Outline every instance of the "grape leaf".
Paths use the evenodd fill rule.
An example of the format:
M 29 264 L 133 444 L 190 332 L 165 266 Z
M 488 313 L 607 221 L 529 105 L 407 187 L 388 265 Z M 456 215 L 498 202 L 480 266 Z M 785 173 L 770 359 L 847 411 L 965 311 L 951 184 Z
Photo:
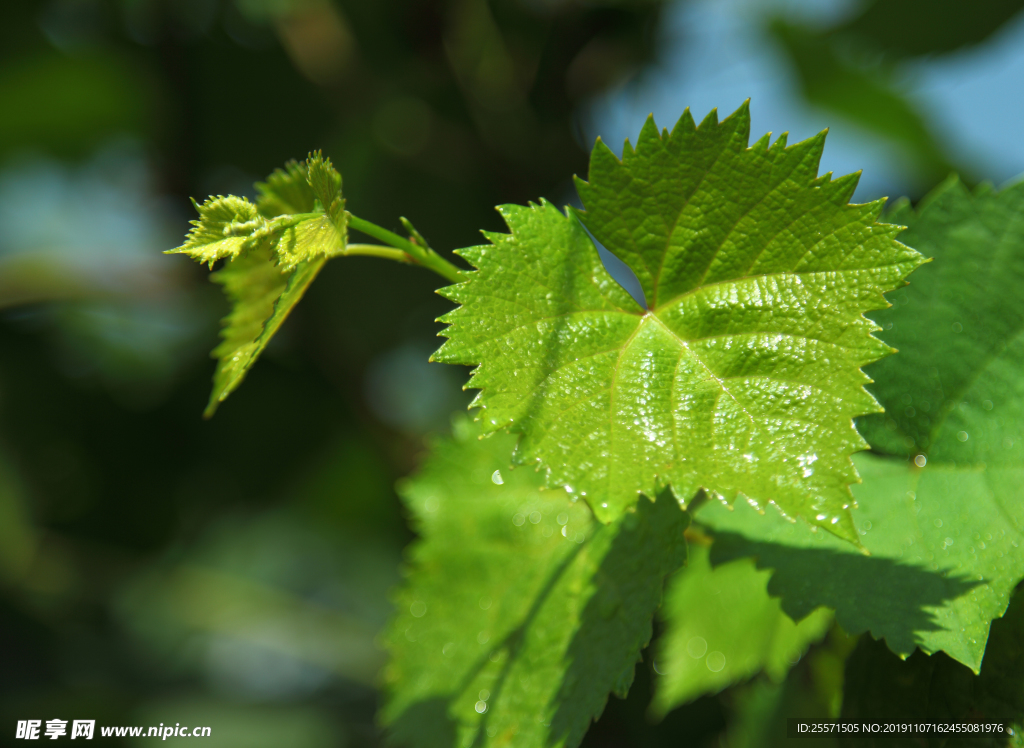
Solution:
M 585 502 L 572 502 L 563 491 L 540 491 L 541 478 L 532 470 L 507 470 L 513 439 L 507 435 L 479 441 L 477 426 L 458 424 L 454 440 L 438 444 L 419 475 L 400 490 L 422 539 L 412 545 L 406 583 L 396 595 L 398 613 L 385 639 L 392 658 L 385 672 L 388 697 L 381 716 L 397 742 L 417 746 L 578 745 L 590 722 L 602 712 L 610 691 L 623 696 L 630 685 L 640 652 L 651 636 L 653 614 L 660 601 L 665 578 L 685 560 L 684 530 L 689 518 L 666 496 L 646 503 L 609 526 L 595 521 Z
M 923 258 L 893 239 L 900 227 L 875 223 L 883 202 L 848 206 L 858 177 L 816 177 L 825 134 L 788 148 L 783 135 L 770 148 L 767 135 L 748 149 L 749 115 L 746 105 L 720 124 L 714 111 L 697 128 L 687 110 L 672 132 L 659 133 L 652 119 L 645 125 L 635 149 L 627 145 L 621 163 L 600 141 L 592 154 L 589 181 L 577 183 L 587 212 L 565 216 L 550 205 L 500 208 L 512 234 L 486 234 L 492 243 L 459 252 L 478 269 L 441 293 L 462 305 L 441 319 L 449 324 L 435 360 L 476 366 L 468 386 L 482 390 L 474 401 L 489 432 L 506 428 L 521 435 L 514 460 L 544 466 L 547 484 L 586 497 L 600 521 L 611 521 L 632 506 L 640 492 L 653 496 L 668 483 L 682 503 L 703 487 L 730 500 L 739 492 L 760 504 L 770 503 L 857 542 L 849 512 L 849 485 L 858 479 L 849 455 L 866 446 L 853 427 L 852 418 L 878 410 L 860 368 L 891 351 L 871 335 L 875 327 L 861 313 L 886 305 L 882 293 L 898 286 Z M 644 311 L 608 276 L 580 219 L 608 249 L 633 268 L 650 306 Z
M 756 570 L 751 559 L 740 559 L 711 569 L 707 545 L 690 543 L 687 566 L 676 573 L 668 585 L 661 616 L 667 627 L 656 646 L 657 669 L 660 674 L 652 707 L 659 716 L 702 695 L 716 693 L 763 670 L 772 681 L 781 681 L 810 645 L 824 636 L 833 619 L 830 611 L 819 608 L 797 624 L 783 612 L 777 599 L 769 597 L 766 588 L 770 573 Z
M 990 621 L 1003 613 L 1014 585 L 1020 577 L 1018 541 L 1010 520 L 993 501 L 984 477 L 965 471 L 958 473 L 940 468 L 921 470 L 896 461 L 861 454 L 855 458 L 864 482 L 853 490 L 860 509 L 855 514 L 864 547 L 872 554 L 867 557 L 846 543 L 772 515 L 761 517 L 751 508 L 737 504 L 733 513 L 721 506 L 705 506 L 698 519 L 716 531 L 711 561 L 716 564 L 746 556 L 756 556 L 758 567 L 774 569 L 767 591 L 781 598 L 782 610 L 797 620 L 823 604 L 835 610 L 838 623 L 851 635 L 869 631 L 875 638 L 883 638 L 895 653 L 908 657 L 917 646 L 929 653 L 941 650 L 976 671 L 982 661 Z
M 991 620 L 1004 614 L 1012 591 L 1024 575 L 1024 446 L 1021 441 L 1024 412 L 1024 308 L 1009 302 L 1024 279 L 1024 182 L 997 193 L 984 186 L 972 195 L 958 180 L 952 178 L 924 199 L 916 212 L 903 203 L 893 217 L 909 226 L 903 237 L 936 258 L 908 287 L 894 295 L 895 307 L 875 315 L 888 342 L 899 345 L 900 355 L 869 370 L 877 382 L 872 388 L 888 412 L 859 422 L 876 450 L 890 452 L 895 458 L 863 457 L 857 462 L 865 482 L 854 493 L 861 507 L 857 520 L 874 561 L 852 560 L 814 538 L 799 526 L 776 530 L 718 511 L 701 516 L 717 529 L 738 532 L 749 541 L 745 551 L 741 542 L 727 555 L 760 554 L 760 564 L 777 568 L 768 590 L 783 596 L 783 608 L 792 615 L 821 603 L 836 608 L 839 623 L 851 633 L 869 630 L 904 657 L 917 646 L 929 653 L 942 650 L 977 672 L 982 660 Z
M 204 416 L 210 418 L 220 404 L 235 390 L 316 276 L 328 258 L 344 253 L 347 241 L 347 217 L 340 191 L 341 177 L 319 153 L 311 154 L 304 165 L 292 162 L 272 173 L 266 182 L 257 184 L 259 196 L 255 205 L 242 198 L 212 198 L 199 207 L 200 217 L 180 251 L 210 264 L 221 258 L 229 260 L 223 268 L 210 276 L 213 281 L 221 285 L 233 309 L 223 321 L 222 341 L 211 354 L 218 362 L 212 391 Z M 318 205 L 330 207 L 330 213 L 317 212 Z
M 255 183 L 258 194 L 257 207 L 261 215 L 272 217 L 288 214 L 296 214 L 314 212 L 316 197 L 308 180 L 307 164 L 291 160 L 285 164 L 283 169 L 275 169 L 264 182 Z M 338 182 L 340 190 L 340 174 L 338 174 Z
M 184 244 L 172 252 L 187 254 L 194 259 L 211 267 L 217 261 L 223 259 L 233 259 L 254 246 L 253 235 L 267 226 L 266 219 L 260 216 L 256 206 L 244 198 L 233 196 L 217 196 L 208 198 L 203 204 L 193 203 L 200 217 L 190 222 L 193 227 L 187 236 Z
M 326 261 L 320 258 L 301 263 L 291 273 L 283 273 L 272 260 L 267 249 L 263 248 L 232 261 L 211 276 L 212 280 L 221 285 L 233 308 L 224 320 L 223 339 L 211 354 L 218 362 L 213 381 L 213 388 L 203 417 L 212 417 L 218 406 L 236 389 L 292 309 L 299 301 Z
M 824 640 L 815 646 L 791 669 L 783 682 L 778 683 L 766 678 L 758 678 L 732 689 L 725 700 L 731 713 L 727 732 L 718 743 L 728 748 L 781 748 L 792 744 L 787 735 L 788 720 L 794 718 L 814 722 L 836 719 L 840 714 L 843 702 L 844 669 L 848 657 L 856 645 L 857 637 L 850 637 L 837 627 L 832 627 Z M 838 744 L 834 736 L 820 734 L 815 737 L 805 737 L 800 744 L 809 748 L 833 748 Z
M 1024 305 L 1014 303 L 1024 278 L 1024 181 L 998 192 L 982 185 L 973 196 L 957 178 L 951 178 L 924 199 L 916 212 L 904 201 L 891 217 L 909 227 L 901 237 L 936 259 L 909 287 L 894 295 L 895 307 L 875 314 L 885 340 L 900 349 L 900 355 L 874 365 L 869 372 L 877 382 L 870 388 L 886 409 L 886 415 L 864 418 L 857 424 L 876 450 L 903 456 L 926 455 L 929 466 L 939 462 L 961 465 L 1024 467 L 1024 376 Z
M 341 188 L 342 184 L 340 174 L 333 168 L 329 159 L 324 160 L 320 151 L 310 155 L 307 160 L 307 179 L 314 194 L 321 205 L 327 217 L 339 234 L 343 245 L 346 238 L 347 226 L 347 217 L 345 211 L 345 202 L 342 197 Z
M 844 689 L 843 718 L 861 721 L 880 721 L 930 723 L 1000 723 L 1012 729 L 1016 737 L 1011 743 L 1006 732 L 958 736 L 957 745 L 1020 744 L 1024 720 L 1024 596 L 1016 595 L 1003 618 L 993 622 L 986 658 L 978 675 L 942 654 L 929 656 L 917 652 L 905 662 L 887 651 L 883 644 L 864 638 L 848 661 Z M 887 736 L 886 745 L 921 746 L 924 742 L 920 736 Z M 857 739 L 850 744 L 863 745 L 863 740 Z
M 312 192 L 324 213 L 270 233 L 269 240 L 277 257 L 277 261 L 285 272 L 295 270 L 301 263 L 319 259 L 327 259 L 344 254 L 347 244 L 347 214 L 341 194 L 341 177 L 328 160 L 323 159 L 320 153 L 313 153 L 307 160 L 306 177 Z
M 309 155 L 304 168 L 292 163 L 286 171 L 278 170 L 264 183 L 259 184 L 260 198 L 257 204 L 236 196 L 210 197 L 201 205 L 194 203 L 199 214 L 183 245 L 167 253 L 182 253 L 211 266 L 218 260 L 233 260 L 258 247 L 269 246 L 275 261 L 283 272 L 291 272 L 302 262 L 344 254 L 347 243 L 347 214 L 341 194 L 341 175 L 318 153 Z M 281 208 L 309 207 L 307 211 L 282 214 Z

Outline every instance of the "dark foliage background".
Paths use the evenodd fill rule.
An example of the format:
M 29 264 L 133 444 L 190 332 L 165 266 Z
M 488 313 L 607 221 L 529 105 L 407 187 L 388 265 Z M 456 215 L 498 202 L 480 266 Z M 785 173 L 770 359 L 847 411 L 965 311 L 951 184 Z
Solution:
M 357 258 L 331 263 L 243 386 L 208 423 L 201 420 L 223 301 L 199 267 L 159 252 L 179 243 L 191 214 L 189 196 L 253 193 L 252 183 L 286 160 L 322 148 L 342 171 L 352 212 L 396 230 L 404 214 L 441 250 L 477 243 L 480 229 L 502 230 L 497 203 L 573 199 L 571 175 L 584 174 L 591 138 L 604 131 L 615 147 L 621 122 L 635 136 L 646 112 L 663 104 L 680 114 L 687 83 L 697 77 L 715 92 L 715 76 L 680 53 L 711 38 L 704 4 L 621 0 L 26 0 L 5 5 L 0 42 L 0 741 L 12 740 L 17 719 L 95 719 L 101 724 L 201 724 L 215 726 L 210 746 L 368 746 L 380 744 L 374 685 L 382 657 L 374 638 L 389 616 L 388 589 L 398 581 L 402 547 L 411 539 L 393 485 L 416 467 L 427 433 L 445 430 L 450 413 L 466 405 L 462 371 L 426 363 L 446 302 L 432 293 L 439 281 L 424 271 Z M 718 15 L 744 17 L 783 71 L 771 81 L 791 92 L 793 129 L 833 122 L 840 154 L 868 143 L 876 160 L 896 159 L 902 178 L 888 187 L 918 197 L 952 168 L 975 180 L 1024 169 L 1018 153 L 998 163 L 964 145 L 953 119 L 936 125 L 917 91 L 925 64 L 954 76 L 1020 31 L 1019 2 L 875 2 L 861 3 L 730 3 Z M 853 646 L 837 633 L 803 661 L 783 687 L 754 683 L 680 709 L 656 726 L 645 719 L 652 667 L 644 662 L 629 700 L 614 701 L 587 739 L 588 746 L 770 743 L 771 714 L 827 713 L 842 682 L 842 662 Z M 731 53 L 725 47 L 708 58 L 723 66 Z M 727 114 L 746 95 L 720 103 Z

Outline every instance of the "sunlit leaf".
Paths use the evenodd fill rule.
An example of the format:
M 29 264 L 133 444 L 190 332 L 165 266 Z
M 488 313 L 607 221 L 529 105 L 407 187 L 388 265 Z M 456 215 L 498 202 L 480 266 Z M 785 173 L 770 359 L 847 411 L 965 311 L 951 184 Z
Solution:
M 909 656 L 917 646 L 927 653 L 942 651 L 976 671 L 981 665 L 990 622 L 1006 611 L 1010 596 L 1024 574 L 1024 374 L 1024 307 L 1011 302 L 1024 279 L 1024 182 L 998 193 L 982 187 L 972 196 L 955 177 L 944 183 L 915 210 L 903 203 L 891 217 L 909 226 L 901 238 L 935 258 L 906 288 L 892 295 L 894 306 L 875 315 L 886 341 L 900 347 L 899 355 L 871 367 L 872 390 L 886 407 L 885 415 L 866 417 L 858 423 L 876 451 L 891 454 L 889 458 L 863 456 L 857 463 L 865 483 L 853 491 L 861 508 L 855 515 L 870 558 L 856 557 L 839 545 L 777 520 L 772 527 L 737 510 L 733 515 L 711 506 L 701 519 L 736 536 L 718 541 L 716 552 L 758 555 L 760 565 L 777 570 L 767 588 L 782 597 L 782 608 L 793 616 L 822 604 L 836 609 L 839 623 L 852 633 L 866 630 L 885 639 L 895 654 Z
M 222 342 L 211 354 L 218 360 L 213 389 L 204 415 L 208 418 L 239 384 L 302 296 L 327 259 L 344 254 L 347 246 L 347 217 L 341 192 L 341 176 L 320 153 L 313 153 L 304 164 L 292 162 L 272 173 L 265 182 L 257 184 L 258 200 L 256 204 L 235 196 L 211 198 L 197 208 L 200 215 L 182 246 L 170 252 L 184 253 L 210 265 L 219 260 L 228 260 L 224 267 L 210 277 L 222 286 L 233 310 L 223 321 Z
M 267 180 L 256 184 L 258 194 L 257 205 L 260 213 L 266 217 L 271 218 L 286 214 L 296 214 L 312 212 L 315 207 L 315 196 L 307 178 L 308 170 L 306 163 L 290 160 L 283 169 L 276 169 L 268 176 Z
M 864 483 L 853 490 L 860 509 L 854 513 L 868 556 L 828 535 L 810 532 L 808 526 L 786 522 L 773 511 L 762 517 L 749 507 L 738 505 L 733 513 L 720 506 L 706 506 L 697 517 L 717 531 L 711 561 L 718 563 L 745 556 L 755 556 L 759 567 L 775 570 L 767 588 L 770 594 L 780 596 L 783 610 L 797 620 L 823 604 L 835 610 L 838 623 L 850 634 L 868 633 L 884 640 L 895 653 L 907 657 L 917 646 L 928 653 L 941 650 L 975 670 L 982 661 L 990 621 L 1003 613 L 1015 584 L 1022 577 L 1019 534 L 1013 528 L 1018 520 L 1005 515 L 986 477 L 978 472 L 931 468 L 923 471 L 899 462 L 862 454 L 855 459 Z
M 192 227 L 184 244 L 171 252 L 186 254 L 199 262 L 212 266 L 217 261 L 223 259 L 233 259 L 255 246 L 254 235 L 267 225 L 266 220 L 260 216 L 256 206 L 244 198 L 232 196 L 209 197 L 203 204 L 193 203 L 200 216 L 198 220 L 191 221 Z
M 347 221 L 345 213 L 345 202 L 341 193 L 342 182 L 340 174 L 334 169 L 329 159 L 324 159 L 319 151 L 310 155 L 307 161 L 307 172 L 308 180 L 314 194 L 330 221 L 335 226 L 344 242 L 346 234 Z
M 846 548 L 775 518 L 771 524 L 740 510 L 732 514 L 710 506 L 700 519 L 735 537 L 716 540 L 716 553 L 758 555 L 760 565 L 776 569 L 768 590 L 783 597 L 783 609 L 796 617 L 823 603 L 837 610 L 837 621 L 851 634 L 866 630 L 885 639 L 895 653 L 906 656 L 917 646 L 929 653 L 941 650 L 976 671 L 980 668 L 991 620 L 1003 615 L 1013 590 L 1024 575 L 1024 307 L 1011 301 L 1024 281 L 1024 182 L 997 193 L 984 186 L 972 195 L 954 178 L 925 199 L 917 211 L 901 205 L 892 217 L 910 227 L 901 237 L 936 259 L 905 289 L 893 294 L 894 308 L 875 314 L 887 341 L 899 347 L 901 354 L 872 367 L 873 389 L 887 412 L 859 423 L 877 451 L 891 453 L 892 457 L 863 456 L 857 463 L 865 482 L 853 491 L 861 508 L 855 517 L 870 558 L 854 556 Z
M 647 121 L 636 148 L 627 145 L 621 162 L 600 142 L 592 154 L 589 181 L 577 184 L 587 212 L 567 217 L 550 205 L 501 208 L 512 234 L 487 234 L 492 244 L 461 251 L 478 270 L 442 293 L 462 306 L 445 316 L 447 340 L 435 360 L 478 366 L 468 385 L 481 390 L 474 402 L 487 431 L 506 429 L 521 435 L 515 462 L 543 466 L 547 484 L 586 497 L 600 520 L 611 521 L 634 505 L 640 492 L 652 496 L 669 483 L 679 501 L 688 502 L 701 487 L 732 500 L 739 492 L 762 505 L 771 504 L 856 542 L 849 510 L 849 485 L 858 479 L 849 455 L 866 446 L 853 427 L 852 418 L 879 410 L 860 369 L 891 350 L 871 335 L 875 327 L 861 313 L 884 306 L 883 292 L 898 287 L 923 258 L 894 239 L 900 228 L 874 222 L 883 204 L 847 205 L 858 178 L 816 176 L 825 134 L 788 148 L 784 136 L 770 146 L 767 135 L 748 149 L 749 117 L 746 105 L 720 124 L 713 111 L 698 128 L 687 111 L 670 134 Z M 580 219 L 608 249 L 629 265 L 640 280 L 649 308 L 642 310 L 606 272 Z

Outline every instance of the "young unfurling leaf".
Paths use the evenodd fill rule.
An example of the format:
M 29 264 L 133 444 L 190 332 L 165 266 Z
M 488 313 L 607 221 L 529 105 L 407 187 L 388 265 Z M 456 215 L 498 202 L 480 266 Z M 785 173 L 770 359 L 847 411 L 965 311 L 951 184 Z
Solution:
M 187 254 L 197 261 L 212 267 L 215 262 L 222 259 L 230 260 L 256 246 L 255 235 L 268 224 L 258 211 L 256 206 L 244 198 L 233 196 L 209 197 L 203 204 L 193 203 L 200 217 L 191 222 L 193 226 L 182 246 L 170 252 Z
M 344 254 L 347 243 L 347 215 L 341 195 L 341 177 L 319 153 L 310 155 L 305 164 L 289 163 L 284 170 L 275 170 L 265 183 L 258 184 L 259 197 L 256 205 L 240 197 L 216 197 L 196 206 L 200 215 L 183 246 L 172 252 L 180 252 L 211 265 L 222 258 L 228 262 L 211 278 L 222 286 L 233 309 L 224 320 L 223 341 L 211 354 L 218 359 L 211 396 L 204 415 L 210 418 L 218 406 L 240 383 L 329 257 Z
M 258 192 L 257 206 L 260 213 L 268 217 L 276 217 L 282 215 L 314 212 L 316 197 L 307 177 L 308 169 L 306 163 L 290 160 L 283 169 L 276 169 L 268 176 L 267 181 L 255 184 Z M 340 175 L 337 176 L 340 189 Z

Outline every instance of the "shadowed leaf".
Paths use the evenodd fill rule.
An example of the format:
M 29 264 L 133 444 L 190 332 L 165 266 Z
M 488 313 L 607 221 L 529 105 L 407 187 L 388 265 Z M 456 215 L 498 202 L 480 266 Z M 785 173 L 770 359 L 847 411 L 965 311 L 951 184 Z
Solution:
M 624 696 L 633 679 L 634 666 L 651 635 L 653 614 L 661 598 L 664 579 L 685 560 L 684 530 L 688 519 L 668 496 L 648 503 L 609 526 L 596 522 L 584 502 L 571 502 L 564 492 L 540 490 L 540 477 L 532 471 L 507 469 L 512 439 L 506 435 L 478 441 L 478 428 L 460 424 L 455 440 L 439 444 L 420 474 L 401 489 L 422 538 L 412 548 L 407 582 L 396 596 L 398 613 L 385 639 L 392 658 L 385 675 L 389 696 L 382 715 L 397 742 L 418 746 L 508 745 L 577 746 L 591 721 L 601 714 L 610 691 Z

